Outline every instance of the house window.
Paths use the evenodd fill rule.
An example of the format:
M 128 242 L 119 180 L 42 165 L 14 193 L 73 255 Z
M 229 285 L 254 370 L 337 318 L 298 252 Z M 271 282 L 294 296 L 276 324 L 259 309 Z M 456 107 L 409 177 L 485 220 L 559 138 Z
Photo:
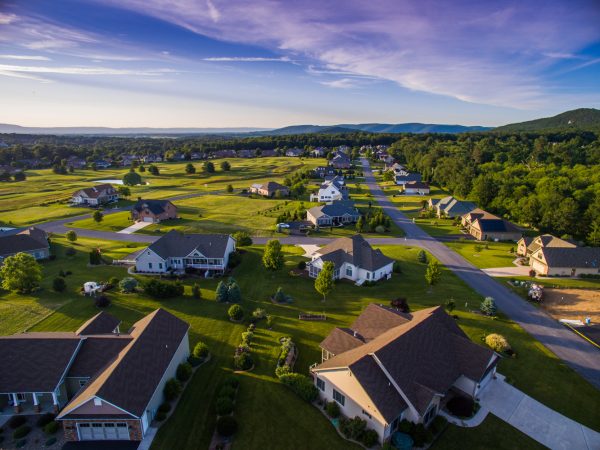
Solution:
M 79 381 L 79 385 L 80 387 L 84 387 L 87 383 L 87 380 L 80 379 Z
M 152 269 L 153 266 L 151 262 L 149 263 L 148 264 L 148 268 L 151 269 Z
M 162 269 L 163 268 L 163 264 L 161 263 L 157 264 L 159 265 L 159 269 Z
M 352 269 L 351 267 L 347 267 L 346 270 L 346 276 L 347 276 L 351 277 L 352 275 Z
M 323 379 L 317 378 L 317 387 L 322 391 L 326 390 L 325 389 L 325 383 Z
M 367 272 L 367 279 L 368 281 L 371 277 L 371 273 L 369 272 Z
M 436 414 L 436 406 L 434 405 L 432 405 L 429 409 L 424 416 L 423 421 L 426 424 L 430 422 Z
M 333 397 L 336 402 L 343 406 L 345 405 L 345 396 L 339 392 L 337 390 L 333 389 Z
M 362 414 L 366 416 L 370 419 L 372 418 L 371 414 L 370 414 L 366 411 L 363 408 L 362 413 Z

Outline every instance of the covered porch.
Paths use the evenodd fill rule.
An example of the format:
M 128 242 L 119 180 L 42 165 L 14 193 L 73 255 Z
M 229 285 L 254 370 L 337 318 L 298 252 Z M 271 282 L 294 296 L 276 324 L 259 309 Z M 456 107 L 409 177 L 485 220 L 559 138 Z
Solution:
M 0 396 L 0 415 L 7 415 L 22 414 L 26 415 L 48 413 L 57 413 L 66 401 L 61 402 L 61 397 L 54 392 L 38 392 L 36 393 L 5 393 Z

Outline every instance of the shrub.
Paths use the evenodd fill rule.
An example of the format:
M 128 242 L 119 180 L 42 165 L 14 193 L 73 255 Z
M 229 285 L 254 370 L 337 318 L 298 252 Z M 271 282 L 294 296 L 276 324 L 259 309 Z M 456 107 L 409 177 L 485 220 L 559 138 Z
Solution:
M 428 261 L 427 255 L 424 250 L 420 250 L 417 256 L 418 261 L 425 264 L 425 263 L 429 262 Z
M 238 355 L 234 356 L 234 367 L 239 370 L 247 370 L 251 369 L 254 363 L 252 358 L 250 354 L 247 352 L 243 352 Z
M 158 408 L 158 412 L 168 413 L 171 409 L 172 405 L 168 402 L 163 402 Z
M 228 311 L 228 315 L 232 320 L 236 321 L 240 321 L 243 317 L 244 313 L 242 308 L 239 304 L 235 304 L 230 307 Z
M 45 447 L 49 447 L 53 445 L 57 442 L 57 438 L 56 437 L 52 437 L 48 439 L 47 439 L 44 445 Z
M 300 261 L 297 266 L 299 270 L 305 270 L 306 268 L 306 262 L 304 261 Z
M 16 429 L 26 423 L 26 416 L 16 415 L 12 417 L 11 417 L 8 422 L 8 426 L 12 429 Z
M 75 242 L 77 239 L 77 235 L 75 231 L 73 230 L 69 230 L 65 235 L 65 236 L 69 242 Z
M 287 297 L 280 286 L 278 288 L 274 296 L 274 300 L 278 303 L 282 303 L 286 302 L 287 298 Z
M 505 337 L 499 334 L 493 333 L 485 336 L 485 342 L 490 348 L 499 353 L 507 352 L 512 349 Z
M 339 418 L 341 413 L 338 403 L 334 401 L 327 403 L 325 408 L 327 415 L 331 418 Z
M 138 281 L 134 278 L 130 277 L 124 277 L 119 283 L 119 287 L 122 293 L 123 292 L 130 293 L 135 291 L 138 285 Z
M 285 365 L 278 366 L 276 367 L 275 372 L 276 376 L 279 378 L 284 375 L 286 375 L 292 373 L 290 366 L 283 364 Z
M 448 300 L 445 305 L 445 309 L 450 313 L 454 310 L 456 305 L 455 304 L 454 300 L 450 299 L 452 300 Z
M 230 283 L 228 293 L 228 301 L 233 303 L 237 303 L 241 302 L 241 291 L 238 284 L 234 281 Z
M 235 398 L 236 392 L 236 388 L 228 384 L 224 384 L 220 389 L 218 395 L 219 398 L 228 398 L 232 400 Z
M 45 413 L 40 416 L 36 422 L 36 426 L 40 427 L 41 428 L 43 427 L 54 420 L 55 416 L 54 414 L 50 413 Z
M 194 283 L 194 285 L 192 287 L 192 297 L 196 299 L 201 299 L 202 297 L 200 286 L 196 283 Z
M 402 269 L 399 261 L 394 261 L 393 266 L 393 272 L 396 273 L 402 273 Z
M 491 297 L 486 297 L 482 302 L 480 306 L 480 310 L 486 315 L 490 316 L 494 316 L 497 312 L 497 308 L 494 299 Z
M 180 381 L 175 378 L 170 378 L 166 383 L 163 392 L 164 396 L 167 401 L 172 401 L 176 399 L 180 395 L 182 388 Z
M 110 285 L 114 286 L 118 286 L 119 284 L 119 279 L 116 277 L 111 277 L 108 282 Z
M 174 283 L 161 281 L 157 279 L 150 279 L 144 283 L 143 287 L 146 294 L 152 297 L 162 299 L 177 297 L 183 295 L 184 291 L 184 287 L 178 280 Z
M 410 312 L 410 308 L 408 304 L 407 299 L 402 297 L 397 298 L 391 301 L 391 306 L 398 309 L 402 312 L 404 313 L 408 313 Z
M 232 416 L 226 415 L 228 416 L 223 416 L 218 418 L 216 427 L 219 435 L 225 437 L 229 437 L 235 434 L 237 430 L 238 426 L 236 419 Z
M 234 390 L 238 388 L 239 384 L 239 380 L 236 376 L 230 375 L 229 375 L 223 379 L 222 386 L 229 386 L 233 388 Z
M 245 345 L 250 345 L 253 339 L 254 333 L 251 331 L 246 331 L 248 332 L 243 332 L 241 336 L 242 338 L 242 344 Z
M 228 268 L 232 269 L 236 267 L 240 264 L 242 260 L 241 255 L 239 252 L 235 251 L 230 254 L 228 262 Z
M 219 397 L 216 402 L 216 411 L 219 416 L 222 416 L 230 414 L 233 412 L 233 401 L 228 397 Z
M 13 433 L 13 438 L 16 439 L 20 439 L 28 435 L 31 430 L 31 427 L 25 424 L 16 428 L 14 432 Z
M 379 437 L 376 431 L 371 429 L 366 429 L 368 430 L 365 430 L 360 438 L 360 442 L 362 442 L 365 446 L 369 448 L 375 446 L 379 441 Z
M 228 287 L 226 283 L 220 280 L 217 286 L 215 295 L 216 297 L 216 301 L 219 302 L 227 302 L 228 300 Z
M 267 314 L 265 309 L 260 308 L 256 308 L 252 313 L 252 317 L 255 319 L 259 320 L 265 318 Z
M 411 435 L 413 439 L 415 447 L 423 447 L 433 439 L 432 433 L 422 424 L 418 424 L 414 426 Z
M 266 327 L 269 329 L 271 329 L 274 321 L 274 317 L 270 315 L 267 315 L 266 318 Z
M 160 422 L 165 420 L 167 416 L 168 415 L 164 412 L 159 411 L 155 414 L 154 419 L 155 420 Z
M 53 290 L 57 292 L 64 292 L 66 288 L 66 283 L 65 279 L 59 276 L 53 279 Z
M 72 247 L 68 247 L 65 252 L 65 255 L 71 257 L 76 255 L 76 250 Z
M 460 417 L 471 417 L 473 413 L 475 404 L 473 399 L 467 397 L 461 396 L 456 396 L 449 400 L 446 405 L 447 409 L 455 416 Z
M 444 430 L 448 422 L 446 418 L 440 415 L 439 415 L 434 418 L 429 427 L 432 432 L 432 433 L 437 434 Z
M 355 440 L 359 440 L 360 438 L 366 430 L 366 421 L 357 416 L 351 419 L 340 419 L 340 430 L 347 438 Z
M 44 432 L 49 435 L 54 434 L 59 430 L 59 423 L 55 421 L 51 421 L 43 427 Z
M 284 374 L 279 378 L 281 382 L 287 386 L 305 401 L 312 402 L 318 397 L 318 391 L 309 377 L 296 373 Z
M 90 265 L 98 265 L 102 263 L 102 260 L 101 255 L 98 249 L 94 249 L 90 252 L 89 257 L 89 261 Z
M 105 295 L 100 295 L 95 298 L 95 303 L 96 307 L 103 308 L 110 306 L 111 302 L 109 298 Z
M 379 225 L 375 227 L 375 232 L 379 233 L 381 234 L 385 232 L 385 228 L 381 225 Z
M 238 231 L 233 234 L 233 237 L 236 241 L 236 245 L 239 247 L 243 247 L 252 245 L 253 242 L 251 237 L 249 233 L 245 231 Z
M 199 341 L 195 346 L 193 350 L 193 355 L 194 357 L 203 359 L 207 357 L 209 353 L 209 349 L 207 345 L 203 342 Z
M 185 382 L 186 381 L 191 377 L 192 373 L 192 366 L 187 362 L 185 362 L 180 364 L 177 368 L 176 375 L 177 380 L 181 382 Z

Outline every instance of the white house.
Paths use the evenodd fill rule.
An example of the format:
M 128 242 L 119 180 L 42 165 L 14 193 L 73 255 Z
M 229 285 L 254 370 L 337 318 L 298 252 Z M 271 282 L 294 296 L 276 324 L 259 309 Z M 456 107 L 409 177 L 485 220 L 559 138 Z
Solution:
M 135 259 L 136 272 L 149 273 L 182 272 L 188 269 L 194 269 L 206 272 L 207 274 L 224 273 L 227 268 L 230 254 L 236 250 L 236 242 L 230 235 L 222 234 L 184 234 L 173 229 L 141 252 Z
M 112 185 L 105 183 L 76 191 L 72 196 L 72 203 L 82 205 L 98 206 L 99 205 L 108 203 L 118 201 L 119 197 L 118 192 Z
M 321 400 L 338 403 L 342 415 L 349 418 L 359 417 L 365 420 L 369 428 L 377 432 L 380 443 L 387 441 L 395 431 L 402 420 L 428 425 L 436 415 L 445 396 L 453 389 L 468 397 L 475 398 L 495 375 L 498 356 L 493 351 L 473 343 L 458 326 L 454 320 L 439 306 L 407 314 L 380 305 L 370 304 L 349 328 L 335 328 L 320 345 L 322 349 L 322 362 L 310 368 Z
M 333 262 L 335 267 L 334 274 L 334 279 L 348 279 L 361 284 L 365 281 L 375 281 L 391 277 L 394 261 L 382 253 L 379 249 L 374 250 L 362 236 L 357 234 L 351 237 L 340 238 L 316 251 L 312 256 L 312 261 L 307 266 L 310 277 L 316 278 L 323 267 L 324 262 L 329 261 Z
M 404 184 L 404 191 L 403 191 L 405 195 L 428 195 L 430 192 L 430 187 L 428 183 L 419 181 L 412 181 Z
M 324 182 L 320 187 L 318 191 L 311 194 L 309 199 L 313 201 L 330 203 L 336 201 L 340 201 L 348 198 L 347 192 L 347 188 L 345 187 L 343 177 L 338 176 Z

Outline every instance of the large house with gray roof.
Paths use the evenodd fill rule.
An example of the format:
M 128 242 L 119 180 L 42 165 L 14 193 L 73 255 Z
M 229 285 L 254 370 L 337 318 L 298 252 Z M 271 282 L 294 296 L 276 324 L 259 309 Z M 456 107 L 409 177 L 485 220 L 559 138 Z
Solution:
M 367 422 L 367 426 L 377 432 L 380 443 L 388 441 L 402 420 L 428 425 L 436 416 L 445 397 L 454 392 L 475 399 L 495 375 L 498 356 L 492 351 L 472 342 L 445 311 L 439 306 L 405 314 L 395 309 L 371 303 L 349 328 L 335 328 L 320 345 L 322 350 L 322 362 L 310 368 L 321 400 L 337 402 L 343 416 L 350 418 L 359 417 Z
M 379 249 L 375 250 L 370 245 L 360 234 L 349 237 L 339 238 L 313 253 L 311 262 L 306 265 L 310 277 L 316 278 L 323 267 L 324 262 L 329 261 L 334 264 L 334 279 L 346 279 L 354 281 L 359 285 L 367 281 L 375 281 L 390 278 L 393 271 L 394 260 L 384 255 Z
M 147 200 L 139 199 L 133 206 L 131 212 L 132 218 L 133 220 L 143 222 L 158 223 L 164 220 L 174 219 L 177 218 L 177 209 L 175 205 L 168 200 Z
M 44 230 L 34 227 L 27 228 L 3 229 L 0 232 L 0 264 L 7 257 L 20 253 L 26 253 L 31 255 L 37 260 L 47 259 L 50 255 L 50 247 L 47 234 Z
M 445 217 L 450 218 L 461 217 L 478 207 L 472 202 L 458 200 L 452 196 L 448 196 L 440 199 L 431 198 L 428 204 L 430 209 L 433 209 L 438 217 Z
M 158 309 L 139 320 L 126 334 L 119 331 L 120 321 L 104 311 L 89 319 L 75 332 L 24 333 L 0 337 L 0 353 L 3 359 L 0 369 L 0 408 L 10 407 L 18 414 L 49 412 L 58 413 L 57 420 L 62 421 L 66 439 L 72 441 L 105 440 L 141 440 L 147 431 L 160 404 L 164 401 L 163 391 L 166 381 L 175 376 L 178 364 L 186 361 L 189 355 L 188 324 L 163 309 Z
M 153 273 L 157 274 L 171 272 L 183 272 L 187 270 L 195 270 L 203 272 L 207 275 L 222 274 L 226 271 L 230 254 L 236 250 L 236 241 L 228 234 L 185 234 L 175 230 L 171 230 L 138 254 L 135 260 L 136 273 Z
M 110 184 L 105 183 L 76 191 L 72 196 L 72 203 L 78 205 L 98 206 L 100 205 L 118 201 L 119 197 L 118 191 Z
M 583 275 L 600 275 L 600 247 L 547 247 L 539 248 L 530 255 L 530 265 L 537 275 L 546 276 L 566 276 L 573 277 Z
M 348 224 L 357 222 L 360 217 L 360 214 L 352 201 L 338 201 L 333 203 L 314 207 L 307 210 L 307 220 L 316 226 L 331 226 L 343 224 Z

